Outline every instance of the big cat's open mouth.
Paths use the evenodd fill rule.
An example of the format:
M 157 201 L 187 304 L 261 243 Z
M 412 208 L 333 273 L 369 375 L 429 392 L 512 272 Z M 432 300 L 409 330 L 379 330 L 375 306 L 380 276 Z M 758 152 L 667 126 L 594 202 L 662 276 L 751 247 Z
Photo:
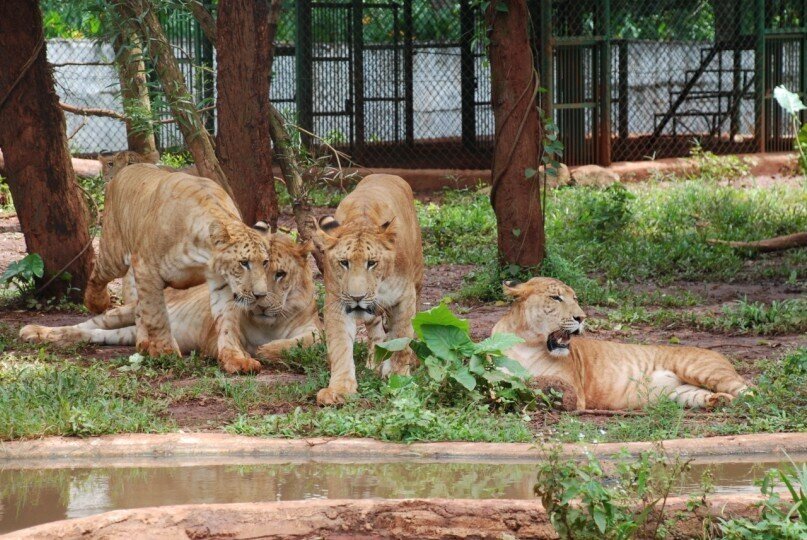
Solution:
M 581 333 L 579 328 L 571 332 L 563 329 L 556 330 L 548 335 L 547 342 L 547 348 L 549 352 L 562 355 L 566 354 L 568 352 L 572 334 L 573 335 L 578 335 Z
M 375 315 L 375 308 L 373 305 L 363 306 L 357 304 L 353 306 L 345 305 L 345 310 L 347 314 L 358 313 L 356 314 L 361 314 L 365 313 L 369 315 Z

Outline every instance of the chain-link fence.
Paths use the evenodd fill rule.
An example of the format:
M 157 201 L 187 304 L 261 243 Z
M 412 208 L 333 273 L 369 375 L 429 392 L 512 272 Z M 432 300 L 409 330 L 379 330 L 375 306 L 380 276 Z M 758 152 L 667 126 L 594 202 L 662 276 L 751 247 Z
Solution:
M 542 96 L 542 106 L 556 120 L 568 164 L 601 163 L 687 155 L 695 142 L 717 153 L 789 150 L 792 146 L 792 125 L 772 99 L 772 89 L 780 83 L 797 92 L 807 90 L 807 0 L 528 0 L 534 34 L 536 67 L 547 90 Z M 489 168 L 494 134 L 490 99 L 490 72 L 484 52 L 486 30 L 475 0 L 379 0 L 375 3 L 352 0 L 287 0 L 278 28 L 271 99 L 290 121 L 350 154 L 358 164 L 377 167 L 444 168 Z M 192 93 L 201 106 L 214 102 L 214 54 L 189 14 L 176 13 L 166 23 Z M 91 83 L 98 93 L 85 98 L 65 82 L 77 59 L 63 56 L 69 52 L 81 58 L 83 44 L 50 59 L 57 64 L 57 79 L 66 101 L 97 106 L 100 99 L 107 108 L 121 109 L 113 99 L 117 85 L 116 72 L 102 61 L 112 57 L 108 46 L 95 46 L 98 53 L 72 77 Z M 110 119 L 91 118 L 70 141 L 79 152 L 118 148 L 125 143 L 122 125 Z M 171 124 L 159 124 L 158 144 L 163 148 L 181 145 L 181 138 Z M 82 121 L 70 118 L 68 131 L 75 130 Z M 165 110 L 156 92 L 156 109 Z

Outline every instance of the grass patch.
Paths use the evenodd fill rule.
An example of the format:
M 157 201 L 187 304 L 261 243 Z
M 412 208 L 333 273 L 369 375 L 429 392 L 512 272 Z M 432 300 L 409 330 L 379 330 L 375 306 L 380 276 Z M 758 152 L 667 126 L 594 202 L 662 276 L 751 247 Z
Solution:
M 774 301 L 769 304 L 758 302 L 750 302 L 745 299 L 736 303 L 725 305 L 722 309 L 722 315 L 717 317 L 704 317 L 698 324 L 701 328 L 748 334 L 772 335 L 790 333 L 807 333 L 807 299 L 794 299 L 782 301 Z
M 5 355 L 0 363 L 0 439 L 9 440 L 50 435 L 87 436 L 129 432 L 158 432 L 171 427 L 162 415 L 166 405 L 165 401 L 145 391 L 145 386 L 135 375 L 123 374 L 111 377 L 105 365 L 81 367 L 69 362 L 58 361 L 51 363 Z

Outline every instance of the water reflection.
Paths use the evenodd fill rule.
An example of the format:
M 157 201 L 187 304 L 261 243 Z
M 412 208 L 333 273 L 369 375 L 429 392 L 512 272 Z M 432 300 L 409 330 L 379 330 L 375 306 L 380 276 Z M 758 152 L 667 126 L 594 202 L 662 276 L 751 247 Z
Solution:
M 60 519 L 82 517 L 116 509 L 179 504 L 280 501 L 321 498 L 342 499 L 387 498 L 491 498 L 532 499 L 536 465 L 530 464 L 389 462 L 385 463 L 326 463 L 312 462 L 267 464 L 245 459 L 241 464 L 182 463 L 151 461 L 142 466 L 53 468 L 49 469 L 0 469 L 0 533 Z M 777 462 L 759 463 L 723 463 L 710 466 L 718 490 L 743 488 L 754 492 L 753 481 Z M 680 487 L 683 494 L 694 490 L 707 465 L 696 465 Z

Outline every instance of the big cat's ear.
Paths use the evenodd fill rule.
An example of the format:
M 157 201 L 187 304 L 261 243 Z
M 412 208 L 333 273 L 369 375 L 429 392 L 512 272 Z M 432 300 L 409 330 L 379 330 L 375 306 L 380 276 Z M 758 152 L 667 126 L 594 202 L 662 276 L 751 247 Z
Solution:
M 517 299 L 523 296 L 524 292 L 523 284 L 515 280 L 507 280 L 502 282 L 503 293 L 507 296 Z
M 317 224 L 319 229 L 323 231 L 330 231 L 339 227 L 340 223 L 332 216 L 325 216 L 319 219 Z
M 269 226 L 266 222 L 262 221 L 257 221 L 252 227 L 253 229 L 257 231 L 263 235 L 269 235 L 270 231 L 270 227 Z

